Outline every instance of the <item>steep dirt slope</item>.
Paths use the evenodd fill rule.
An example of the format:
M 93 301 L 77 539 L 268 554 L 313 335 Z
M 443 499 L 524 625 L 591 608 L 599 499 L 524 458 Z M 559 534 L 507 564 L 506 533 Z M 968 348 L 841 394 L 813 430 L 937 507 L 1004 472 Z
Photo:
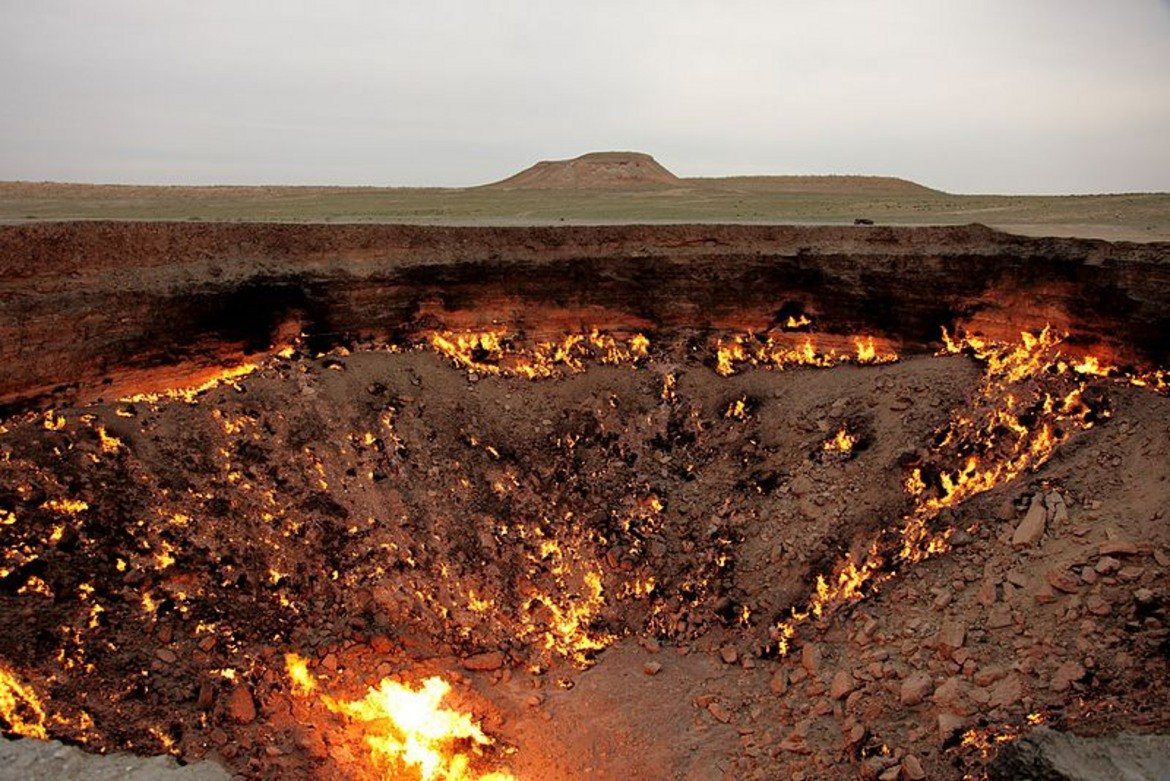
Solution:
M 1170 360 L 1170 266 L 1167 245 L 1016 237 L 981 228 L 859 228 L 714 226 L 621 226 L 556 228 L 451 228 L 394 226 L 193 225 L 157 223 L 83 223 L 0 227 L 0 337 L 0 404 L 49 395 L 69 399 L 179 383 L 182 377 L 245 359 L 304 331 L 317 349 L 362 334 L 392 341 L 434 327 L 485 327 L 496 323 L 535 336 L 598 329 L 645 330 L 664 340 L 682 328 L 766 329 L 795 316 L 808 315 L 822 332 L 883 336 L 910 352 L 937 348 L 941 327 L 972 326 L 990 336 L 1015 338 L 1020 330 L 1050 325 L 1071 334 L 1070 341 L 1121 363 Z

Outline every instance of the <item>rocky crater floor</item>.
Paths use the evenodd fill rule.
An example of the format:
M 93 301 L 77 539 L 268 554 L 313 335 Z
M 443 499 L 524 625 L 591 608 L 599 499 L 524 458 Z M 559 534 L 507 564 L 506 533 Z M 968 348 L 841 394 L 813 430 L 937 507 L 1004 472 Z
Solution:
M 62 272 L 79 254 L 115 258 L 113 250 L 77 249 L 118 231 L 100 226 L 59 232 L 27 274 L 45 279 L 11 294 L 46 323 L 63 300 L 125 328 L 90 332 L 58 309 L 59 333 L 8 321 L 5 327 L 43 341 L 36 372 L 5 369 L 9 406 L 0 428 L 0 725 L 8 734 L 73 742 L 90 751 L 170 754 L 186 762 L 211 759 L 244 778 L 445 777 L 488 778 L 981 778 L 996 772 L 996 756 L 1039 727 L 1089 736 L 1167 732 L 1170 395 L 1157 339 L 1127 337 L 1166 315 L 1163 255 L 1099 242 L 1043 244 L 1049 266 L 1001 273 L 927 288 L 941 252 L 1002 257 L 967 245 L 973 234 L 849 234 L 835 247 L 824 232 L 767 239 L 817 243 L 827 260 L 818 278 L 794 276 L 786 244 L 676 263 L 687 282 L 660 277 L 676 297 L 661 300 L 631 268 L 689 233 L 680 228 L 607 248 L 604 262 L 579 247 L 564 252 L 562 286 L 528 287 L 501 274 L 481 292 L 455 261 L 418 262 L 410 282 L 349 285 L 335 268 L 294 308 L 267 297 L 230 298 L 258 278 L 243 263 L 255 244 L 205 251 L 237 259 L 165 263 L 165 253 L 138 256 L 136 273 Z M 408 728 L 374 705 L 382 695 L 400 711 L 417 690 L 469 720 L 438 746 L 446 776 L 396 750 Z M 167 318 L 152 307 L 96 312 L 135 283 L 180 301 L 183 289 L 235 304 L 175 318 L 168 348 L 145 360 L 134 331 Z M 723 316 L 696 305 L 722 279 Z M 923 276 L 896 257 L 928 244 Z M 856 314 L 833 301 L 884 293 Z M 245 339 L 223 328 L 235 316 L 252 323 Z M 1111 299 L 1085 281 L 1111 279 Z M 265 259 L 266 280 L 290 271 Z M 605 296 L 581 281 L 612 280 Z M 77 382 L 64 381 L 82 347 Z

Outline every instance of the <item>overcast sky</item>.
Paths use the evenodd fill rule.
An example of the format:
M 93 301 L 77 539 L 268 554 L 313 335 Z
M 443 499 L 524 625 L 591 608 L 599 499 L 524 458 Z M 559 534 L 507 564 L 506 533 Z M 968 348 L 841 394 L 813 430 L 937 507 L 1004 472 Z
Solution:
M 502 178 L 536 161 L 612 149 L 647 151 L 678 175 L 855 173 L 897 175 L 954 192 L 1170 191 L 1170 0 L 512 0 L 101 0 L 0 0 L 0 179 L 149 183 L 229 183 L 469 185 Z

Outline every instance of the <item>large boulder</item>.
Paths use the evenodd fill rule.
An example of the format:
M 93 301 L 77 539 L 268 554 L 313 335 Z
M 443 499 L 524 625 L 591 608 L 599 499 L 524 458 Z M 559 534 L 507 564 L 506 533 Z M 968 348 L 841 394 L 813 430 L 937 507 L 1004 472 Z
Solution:
M 990 781 L 1159 781 L 1170 778 L 1170 736 L 1121 734 L 1097 738 L 1084 738 L 1039 726 L 1030 733 L 1002 749 L 988 770 Z

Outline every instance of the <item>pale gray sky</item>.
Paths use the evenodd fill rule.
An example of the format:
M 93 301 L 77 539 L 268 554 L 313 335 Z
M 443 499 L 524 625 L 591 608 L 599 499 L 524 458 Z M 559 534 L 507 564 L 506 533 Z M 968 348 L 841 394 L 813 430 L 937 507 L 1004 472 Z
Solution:
M 894 174 L 954 192 L 1082 192 L 1170 190 L 1170 0 L 543 0 L 101 0 L 0 0 L 0 179 L 154 183 L 232 183 L 470 185 L 502 178 L 536 161 L 610 149 L 645 150 L 679 175 L 818 173 Z

